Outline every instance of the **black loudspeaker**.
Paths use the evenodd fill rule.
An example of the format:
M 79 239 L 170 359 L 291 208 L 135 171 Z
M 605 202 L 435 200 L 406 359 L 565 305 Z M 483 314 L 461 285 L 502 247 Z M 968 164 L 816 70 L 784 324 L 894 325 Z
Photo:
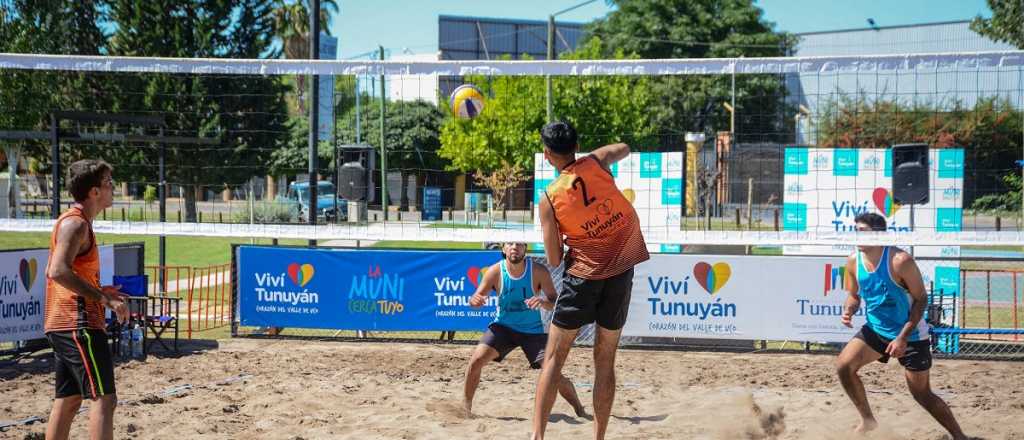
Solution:
M 338 194 L 348 200 L 361 200 L 370 203 L 374 202 L 376 198 L 374 175 L 377 170 L 376 159 L 376 152 L 372 146 L 365 144 L 347 144 L 339 146 L 339 160 L 343 165 L 338 168 Z
M 365 199 L 367 191 L 367 176 L 365 168 L 358 162 L 350 162 L 342 165 L 339 170 L 339 186 L 338 193 L 343 199 L 356 201 Z
M 927 144 L 902 144 L 892 146 L 892 194 L 894 201 L 899 204 L 926 204 L 929 200 L 929 163 L 928 158 L 929 148 Z

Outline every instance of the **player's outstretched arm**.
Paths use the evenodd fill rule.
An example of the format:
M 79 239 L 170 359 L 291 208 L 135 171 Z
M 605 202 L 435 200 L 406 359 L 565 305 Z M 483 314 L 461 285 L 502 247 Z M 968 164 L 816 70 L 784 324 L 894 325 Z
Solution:
M 598 148 L 591 153 L 605 168 L 610 168 L 611 165 L 627 157 L 630 153 L 630 146 L 624 143 L 617 143 L 608 145 Z
M 494 264 L 487 269 L 485 273 L 482 281 L 478 286 L 474 294 L 470 299 L 470 305 L 475 308 L 483 306 L 491 292 L 497 290 L 500 279 L 500 264 Z

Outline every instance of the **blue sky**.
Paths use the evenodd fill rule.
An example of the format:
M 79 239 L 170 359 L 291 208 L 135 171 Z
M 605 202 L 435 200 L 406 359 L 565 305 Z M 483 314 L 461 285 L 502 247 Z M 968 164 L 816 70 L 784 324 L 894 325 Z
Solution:
M 415 53 L 436 51 L 438 40 L 438 15 L 449 15 L 546 20 L 549 14 L 577 4 L 579 0 L 384 0 L 377 1 L 356 0 L 338 0 L 341 13 L 332 20 L 331 28 L 333 35 L 339 37 L 339 58 L 348 58 L 374 50 L 381 44 L 393 53 L 400 53 L 405 47 Z M 879 26 L 889 26 L 970 19 L 977 15 L 991 16 L 985 0 L 756 0 L 756 4 L 763 9 L 767 20 L 776 23 L 777 29 L 794 33 L 859 28 L 867 27 L 867 18 L 873 18 Z M 587 22 L 605 15 L 611 10 L 603 0 L 598 1 L 560 16 L 559 20 L 579 22 Z

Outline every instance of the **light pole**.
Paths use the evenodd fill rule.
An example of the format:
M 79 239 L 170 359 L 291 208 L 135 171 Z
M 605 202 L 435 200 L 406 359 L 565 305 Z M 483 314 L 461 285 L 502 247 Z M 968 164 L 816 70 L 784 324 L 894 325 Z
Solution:
M 555 60 L 555 51 L 554 40 L 556 32 L 555 27 L 555 17 L 568 12 L 597 1 L 598 0 L 588 0 L 549 15 L 548 20 L 547 45 L 547 60 Z M 546 89 L 546 116 L 549 123 L 553 121 L 553 103 L 552 80 L 550 75 L 545 75 Z

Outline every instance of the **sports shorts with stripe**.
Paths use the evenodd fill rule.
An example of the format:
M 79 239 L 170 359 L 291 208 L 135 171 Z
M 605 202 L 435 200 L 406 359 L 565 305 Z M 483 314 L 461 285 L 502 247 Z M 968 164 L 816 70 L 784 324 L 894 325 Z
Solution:
M 113 363 L 105 331 L 94 329 L 80 329 L 72 331 L 57 331 L 45 333 L 47 338 L 53 348 L 55 356 L 56 388 L 55 398 L 61 398 L 79 395 L 86 399 L 96 400 L 102 396 L 115 394 L 114 373 Z

